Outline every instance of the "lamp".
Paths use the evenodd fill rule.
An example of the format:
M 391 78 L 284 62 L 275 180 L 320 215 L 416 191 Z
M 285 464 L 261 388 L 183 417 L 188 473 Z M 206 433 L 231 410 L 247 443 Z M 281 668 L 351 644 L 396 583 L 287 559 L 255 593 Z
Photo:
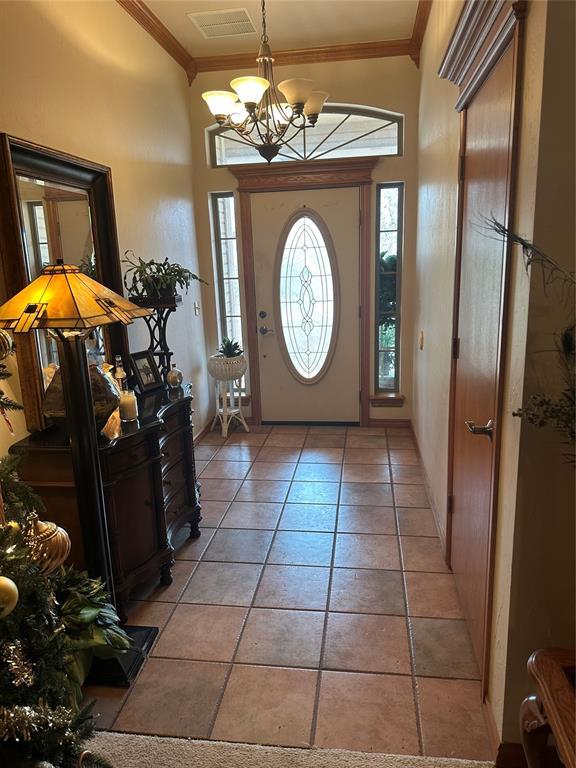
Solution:
M 234 141 L 252 146 L 269 162 L 300 133 L 314 126 L 328 96 L 325 91 L 314 91 L 314 81 L 304 78 L 295 78 L 282 81 L 276 88 L 273 69 L 273 58 L 267 33 L 265 0 L 261 0 L 262 24 L 261 43 L 257 59 L 258 76 L 244 76 L 233 79 L 229 84 L 234 91 L 206 91 L 202 95 L 219 126 L 233 130 L 236 134 Z M 277 90 L 283 94 L 283 100 L 278 94 Z
M 101 577 L 114 599 L 114 590 L 110 562 L 110 554 L 95 422 L 85 343 L 86 338 L 94 327 L 119 322 L 128 325 L 136 318 L 150 315 L 150 309 L 137 306 L 80 271 L 78 267 L 57 260 L 56 264 L 47 265 L 38 277 L 0 307 L 0 328 L 19 333 L 28 333 L 37 329 L 51 330 L 56 337 L 62 374 L 62 384 L 70 435 L 72 458 L 78 505 L 81 511 L 87 569 L 91 577 Z M 131 680 L 144 659 L 143 646 L 148 647 L 153 637 L 147 637 L 143 642 L 140 634 L 140 647 L 130 652 L 129 666 L 124 662 L 122 674 L 110 674 L 107 681 L 125 684 Z

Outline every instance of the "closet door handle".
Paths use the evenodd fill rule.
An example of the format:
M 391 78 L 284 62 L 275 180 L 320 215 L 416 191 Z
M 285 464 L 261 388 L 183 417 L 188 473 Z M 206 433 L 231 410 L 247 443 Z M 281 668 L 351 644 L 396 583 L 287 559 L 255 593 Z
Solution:
M 492 440 L 493 432 L 495 426 L 495 422 L 490 418 L 487 423 L 483 426 L 478 426 L 472 421 L 466 420 L 465 424 L 470 433 L 476 435 L 481 435 L 488 436 L 490 440 Z

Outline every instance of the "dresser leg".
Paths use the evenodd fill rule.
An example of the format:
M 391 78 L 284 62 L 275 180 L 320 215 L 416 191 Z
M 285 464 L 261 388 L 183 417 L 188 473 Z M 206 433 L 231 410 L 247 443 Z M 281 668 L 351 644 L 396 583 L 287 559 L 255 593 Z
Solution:
M 173 581 L 172 572 L 172 565 L 169 563 L 161 567 L 160 576 L 160 582 L 162 586 L 167 586 L 171 585 Z
M 189 537 L 193 539 L 197 539 L 201 536 L 201 532 L 199 526 L 199 524 L 202 518 L 200 516 L 198 519 L 190 523 L 190 532 Z

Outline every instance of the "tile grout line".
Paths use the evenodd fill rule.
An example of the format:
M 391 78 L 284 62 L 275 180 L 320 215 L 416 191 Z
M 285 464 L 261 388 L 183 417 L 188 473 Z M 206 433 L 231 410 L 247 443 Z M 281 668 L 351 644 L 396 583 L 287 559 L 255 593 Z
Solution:
M 421 718 L 416 672 L 415 654 L 413 642 L 411 623 L 409 613 L 407 587 L 404 568 L 404 561 L 401 540 L 398 510 L 396 504 L 394 485 L 392 482 L 391 489 L 394 505 L 394 510 L 398 535 L 397 543 L 400 562 L 400 569 L 405 610 L 405 618 L 410 658 L 412 691 L 415 710 L 416 726 L 420 755 L 424 756 L 424 747 Z M 390 462 L 389 467 L 392 478 L 392 466 Z M 390 447 L 388 443 L 388 453 L 390 461 Z
M 243 635 L 255 602 L 257 593 L 261 583 L 264 573 L 275 539 L 291 485 L 291 481 L 279 516 L 265 556 L 257 583 L 255 588 L 237 639 L 234 651 L 225 676 L 220 693 L 216 702 L 213 716 L 210 720 L 207 739 L 212 741 L 212 735 L 222 703 L 233 669 Z M 305 434 L 308 435 L 308 428 Z
M 310 746 L 313 747 L 315 743 L 317 733 L 318 717 L 324 666 L 324 656 L 325 654 L 330 607 L 332 586 L 335 564 L 337 541 L 340 503 L 342 488 L 342 482 L 345 446 L 340 465 L 340 479 L 337 498 L 331 558 L 326 599 L 324 621 L 318 666 L 318 670 L 316 687 L 310 731 Z M 346 431 L 345 444 L 347 440 L 347 433 Z

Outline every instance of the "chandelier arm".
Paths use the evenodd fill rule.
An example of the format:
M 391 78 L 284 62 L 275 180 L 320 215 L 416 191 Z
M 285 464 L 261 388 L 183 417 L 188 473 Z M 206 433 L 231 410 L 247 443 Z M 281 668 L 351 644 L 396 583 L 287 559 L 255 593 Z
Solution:
M 246 138 L 235 138 L 231 136 L 227 136 L 226 139 L 245 146 L 247 145 L 249 146 L 256 147 L 259 145 L 250 139 L 248 134 Z
M 292 146 L 290 142 L 295 137 L 293 136 L 290 141 L 284 141 L 282 146 L 288 147 L 297 157 L 297 158 L 302 160 L 306 159 L 299 151 Z
M 350 116 L 350 114 L 347 114 L 324 138 L 312 149 L 310 153 L 310 157 L 337 131 L 348 119 Z
M 386 126 L 380 126 L 361 135 L 348 140 L 329 149 L 328 149 L 321 153 L 316 155 L 315 158 L 316 159 L 336 150 L 355 142 L 357 142 L 366 137 L 377 132 L 382 130 Z

